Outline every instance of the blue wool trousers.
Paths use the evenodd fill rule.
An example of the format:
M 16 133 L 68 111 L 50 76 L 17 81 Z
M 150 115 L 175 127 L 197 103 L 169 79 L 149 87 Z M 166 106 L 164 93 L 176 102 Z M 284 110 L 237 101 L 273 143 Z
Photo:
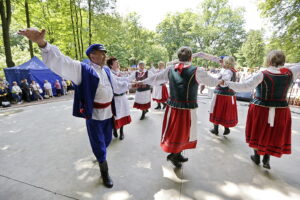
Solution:
M 112 139 L 113 120 L 111 117 L 110 119 L 104 120 L 99 120 L 87 119 L 86 121 L 86 125 L 92 150 L 99 163 L 106 161 L 106 149 L 109 145 Z

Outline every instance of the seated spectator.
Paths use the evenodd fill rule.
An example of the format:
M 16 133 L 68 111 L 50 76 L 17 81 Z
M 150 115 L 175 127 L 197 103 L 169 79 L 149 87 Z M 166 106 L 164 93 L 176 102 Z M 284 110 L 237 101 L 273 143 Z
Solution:
M 23 79 L 22 81 L 21 79 L 20 89 L 21 87 L 23 99 L 27 101 L 28 102 L 32 101 L 31 100 L 30 96 L 32 95 L 30 94 L 31 92 L 30 86 L 27 81 L 27 79 Z
M 6 85 L 2 82 L 0 82 L 0 105 L 2 105 L 2 102 L 8 101 L 8 98 L 7 100 L 8 96 L 8 91 Z
M 44 95 L 45 99 L 47 94 L 48 98 L 52 98 L 53 96 L 52 88 L 51 83 L 48 82 L 48 80 L 45 80 L 44 83 L 45 97 Z
M 59 80 L 56 80 L 55 85 L 57 96 L 61 96 L 62 92 L 61 94 L 61 83 L 60 85 Z
M 43 100 L 43 97 L 39 94 L 42 93 L 42 89 L 40 87 L 38 83 L 36 83 L 33 79 L 32 82 L 30 85 L 31 88 L 33 92 L 34 99 L 39 101 L 40 99 Z
M 61 83 L 63 88 L 63 95 L 66 95 L 67 93 L 67 85 L 65 80 L 63 79 Z
M 12 96 L 14 101 L 19 104 L 22 103 L 22 91 L 20 87 L 18 86 L 16 81 L 13 81 L 12 91 L 11 89 Z

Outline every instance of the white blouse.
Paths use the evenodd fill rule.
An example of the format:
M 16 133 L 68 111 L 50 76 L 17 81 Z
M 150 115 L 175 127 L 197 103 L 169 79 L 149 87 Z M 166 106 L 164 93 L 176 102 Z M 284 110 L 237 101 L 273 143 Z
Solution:
M 165 69 L 159 72 L 142 81 L 141 82 L 145 84 L 154 85 L 159 85 L 165 83 L 169 81 L 168 74 L 170 69 L 175 67 L 173 66 L 173 64 L 172 66 L 169 66 Z M 201 83 L 212 87 L 214 86 L 217 86 L 220 82 L 221 81 L 217 79 L 208 74 L 203 68 L 199 68 L 199 66 L 196 70 L 196 80 L 200 85 Z M 186 62 L 184 66 L 184 68 L 190 66 L 190 62 Z
M 229 69 L 225 69 L 223 67 L 218 75 L 218 79 L 219 78 L 225 81 L 230 81 L 233 75 L 233 72 Z M 227 85 L 225 84 L 223 85 L 219 85 L 222 87 L 227 87 Z
M 248 79 L 241 83 L 242 82 L 236 83 L 238 82 L 233 82 L 225 80 L 225 84 L 226 84 L 232 89 L 237 92 L 246 92 L 251 91 L 257 87 L 263 80 L 263 73 L 260 71 L 259 71 L 249 78 Z M 297 64 L 291 67 L 289 67 L 289 69 L 292 73 L 294 82 L 300 75 L 300 63 Z M 272 67 L 268 67 L 266 70 L 272 73 L 278 74 L 282 73 L 280 71 L 280 67 L 276 67 L 270 66 Z

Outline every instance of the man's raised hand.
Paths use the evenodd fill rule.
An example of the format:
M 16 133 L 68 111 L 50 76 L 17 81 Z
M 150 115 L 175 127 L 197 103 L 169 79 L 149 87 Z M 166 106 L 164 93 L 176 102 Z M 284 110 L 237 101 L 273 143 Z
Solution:
M 37 43 L 39 47 L 43 48 L 44 47 L 46 46 L 47 42 L 45 40 L 45 34 L 46 32 L 43 28 L 40 32 L 38 29 L 34 28 L 26 28 L 28 29 L 23 29 L 18 31 L 18 34 L 21 35 L 25 36 L 26 37 L 33 42 Z

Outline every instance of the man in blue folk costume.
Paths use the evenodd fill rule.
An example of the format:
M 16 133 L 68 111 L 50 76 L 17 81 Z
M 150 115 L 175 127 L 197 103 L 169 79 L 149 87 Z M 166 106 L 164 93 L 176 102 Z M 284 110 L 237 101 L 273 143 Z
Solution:
M 44 63 L 53 71 L 61 76 L 65 79 L 73 81 L 76 85 L 73 108 L 73 115 L 76 117 L 86 118 L 86 125 L 92 150 L 99 163 L 102 180 L 104 185 L 109 188 L 113 187 L 113 183 L 108 171 L 108 166 L 106 158 L 106 150 L 110 143 L 112 138 L 113 120 L 114 107 L 113 94 L 115 92 L 120 93 L 128 91 L 128 82 L 121 81 L 111 76 L 110 69 L 105 66 L 106 58 L 106 50 L 103 44 L 96 44 L 90 45 L 86 51 L 86 54 L 91 61 L 89 65 L 72 59 L 62 54 L 56 46 L 50 44 L 44 39 L 46 31 L 44 30 L 40 31 L 29 27 L 28 29 L 20 30 L 18 34 L 25 36 L 33 42 L 37 43 L 41 50 Z

